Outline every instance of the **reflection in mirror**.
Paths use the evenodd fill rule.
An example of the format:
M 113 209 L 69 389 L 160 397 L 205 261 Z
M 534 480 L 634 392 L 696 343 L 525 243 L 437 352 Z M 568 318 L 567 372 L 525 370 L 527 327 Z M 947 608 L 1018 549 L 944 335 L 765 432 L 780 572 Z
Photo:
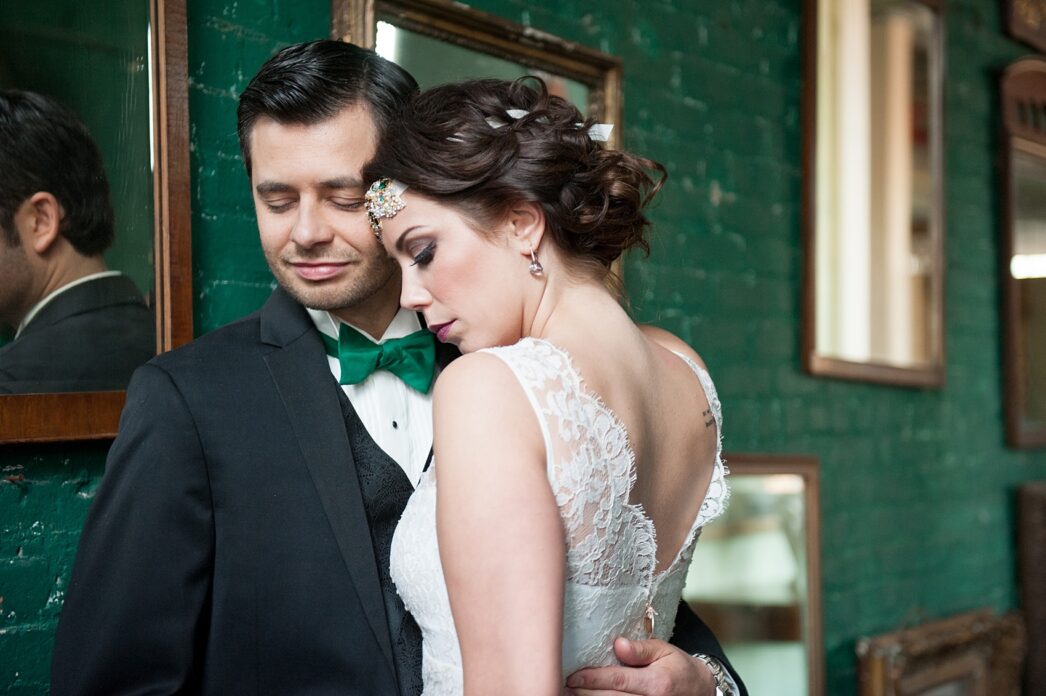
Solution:
M 620 123 L 621 61 L 613 56 L 470 8 L 460 3 L 449 3 L 444 0 L 332 0 L 332 36 L 373 48 L 381 55 L 401 65 L 413 75 L 423 89 L 452 81 L 490 77 L 510 80 L 526 75 L 537 75 L 546 81 L 551 92 L 574 103 L 583 114 L 610 123 Z M 620 129 L 615 129 L 610 136 L 609 146 L 617 148 Z
M 771 693 L 780 696 L 811 696 L 821 694 L 821 663 L 819 594 L 816 461 L 787 459 L 777 462 L 773 456 L 754 458 L 729 455 L 731 499 L 725 514 L 703 528 L 688 574 L 683 597 L 712 629 L 752 694 Z
M 807 314 L 813 313 L 813 328 L 808 327 L 807 365 L 813 373 L 909 384 L 939 384 L 943 377 L 941 149 L 941 50 L 939 13 L 921 0 L 859 0 L 843 3 L 826 0 L 811 0 L 807 10 L 816 12 L 816 61 L 808 61 L 808 70 L 816 70 L 812 111 L 816 134 L 806 133 L 813 150 L 813 200 L 807 200 L 812 252 L 813 299 L 808 297 Z
M 1004 358 L 1007 437 L 1009 444 L 1020 447 L 1046 446 L 1046 58 L 1036 56 L 1020 59 L 1007 68 L 1001 84 L 1004 133 L 1004 209 L 1001 245 L 1001 262 L 1003 276 L 1005 347 Z
M 1023 402 L 1021 410 L 1025 428 L 1046 429 L 1046 325 L 1046 158 L 1035 156 L 1027 152 L 1014 151 L 1012 163 L 1014 218 L 1013 231 L 1014 253 L 1010 261 L 1010 273 L 1017 285 L 1020 300 L 1019 319 L 1019 331 L 1023 339 L 1020 348 L 1023 357 L 1022 386 Z
M 0 321 L 6 325 L 0 336 L 0 393 L 21 393 L 120 390 L 125 386 L 132 370 L 156 352 L 153 294 L 153 172 L 149 3 L 142 0 L 111 0 L 101 13 L 94 5 L 73 0 L 40 0 L 36 2 L 0 3 L 0 90 L 4 90 L 8 141 L 4 145 L 4 171 L 0 180 L 0 248 L 4 277 L 0 282 Z M 39 224 L 47 221 L 47 199 L 35 196 L 41 193 L 52 195 L 58 212 L 54 237 L 41 238 Z M 46 96 L 49 102 L 24 97 L 24 91 Z M 81 137 L 77 120 L 87 128 Z
M 510 80 L 527 75 L 537 75 L 546 81 L 551 94 L 562 97 L 573 103 L 586 115 L 588 111 L 589 91 L 587 86 L 575 80 L 543 71 L 530 69 L 521 64 L 486 54 L 473 49 L 455 45 L 402 28 L 385 21 L 377 21 L 375 51 L 380 55 L 398 64 L 413 75 L 422 89 L 459 80 L 477 78 L 494 78 Z

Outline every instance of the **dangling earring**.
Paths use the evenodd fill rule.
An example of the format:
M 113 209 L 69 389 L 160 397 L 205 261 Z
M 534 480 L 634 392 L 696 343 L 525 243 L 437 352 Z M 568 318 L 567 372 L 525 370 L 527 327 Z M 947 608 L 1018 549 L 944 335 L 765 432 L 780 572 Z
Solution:
M 539 277 L 543 275 L 543 265 L 537 260 L 533 246 L 532 246 L 530 250 L 531 262 L 529 266 L 529 270 L 530 274 L 536 277 Z

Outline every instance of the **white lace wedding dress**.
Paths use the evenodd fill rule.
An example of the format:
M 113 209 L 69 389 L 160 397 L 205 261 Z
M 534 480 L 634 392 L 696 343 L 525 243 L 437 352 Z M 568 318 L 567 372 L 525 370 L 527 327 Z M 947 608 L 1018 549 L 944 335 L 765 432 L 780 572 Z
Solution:
M 563 678 L 582 667 L 614 664 L 612 640 L 620 635 L 630 638 L 670 638 L 687 571 L 700 528 L 723 512 L 728 494 L 719 445 L 707 496 L 681 550 L 665 570 L 657 574 L 655 528 L 640 506 L 628 503 L 635 476 L 634 461 L 624 426 L 594 393 L 588 392 L 568 354 L 545 340 L 527 338 L 512 346 L 487 349 L 511 367 L 537 413 L 548 454 L 547 471 L 564 524 L 567 546 L 562 657 Z M 459 696 L 463 691 L 461 656 L 439 556 L 435 519 L 436 489 L 432 467 L 423 476 L 396 529 L 391 548 L 391 575 L 405 605 L 422 629 L 424 696 Z M 707 371 L 680 355 L 697 374 L 714 416 L 717 432 L 721 433 L 721 406 Z

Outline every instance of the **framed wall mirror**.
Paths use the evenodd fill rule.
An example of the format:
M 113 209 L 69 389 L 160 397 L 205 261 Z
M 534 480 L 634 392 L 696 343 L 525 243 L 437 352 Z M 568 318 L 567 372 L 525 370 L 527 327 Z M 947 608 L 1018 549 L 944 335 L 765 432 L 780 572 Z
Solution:
M 731 501 L 725 513 L 703 529 L 692 560 L 683 597 L 716 634 L 735 668 L 742 674 L 751 694 L 770 693 L 780 696 L 821 696 L 824 692 L 824 661 L 821 634 L 819 467 L 816 458 L 774 455 L 724 454 L 730 470 Z
M 587 47 L 471 9 L 462 4 L 445 0 L 332 0 L 332 37 L 374 49 L 381 55 L 397 63 L 414 75 L 422 89 L 457 80 L 488 77 L 511 79 L 530 74 L 542 76 L 552 93 L 570 100 L 585 114 L 616 125 L 609 144 L 616 147 L 621 129 L 621 64 L 619 59 Z
M 805 369 L 816 375 L 925 387 L 940 386 L 944 382 L 942 93 L 944 64 L 942 6 L 935 0 L 804 0 L 804 189 L 803 216 L 806 254 L 803 343 Z
M 1019 60 L 1008 67 L 1002 79 L 1001 94 L 1004 132 L 1003 143 L 1003 220 L 1001 240 L 1001 273 L 1003 289 L 1005 400 L 1007 440 L 1014 447 L 1046 447 L 1046 58 L 1035 56 Z
M 0 3 L 0 90 L 25 90 L 48 97 L 72 113 L 100 154 L 109 192 L 91 194 L 91 206 L 111 206 L 113 241 L 104 251 L 81 251 L 70 243 L 61 250 L 63 261 L 88 259 L 89 265 L 55 266 L 64 270 L 75 268 L 76 283 L 51 283 L 37 298 L 12 282 L 26 252 L 18 217 L 0 221 L 0 246 L 9 263 L 0 290 L 0 302 L 17 293 L 20 305 L 4 315 L 0 336 L 0 443 L 110 438 L 115 435 L 129 372 L 151 355 L 192 339 L 192 316 L 189 165 L 185 0 L 107 0 L 103 3 L 83 3 L 71 0 Z M 62 224 L 55 239 L 70 241 L 68 205 L 58 202 Z M 54 244 L 39 256 L 48 265 L 58 256 Z M 104 325 L 104 342 L 84 340 L 83 329 L 95 336 Z M 79 154 L 91 149 L 78 140 L 72 151 Z M 48 117 L 39 120 L 49 128 L 58 120 Z M 75 327 L 67 321 L 73 315 L 83 321 Z M 27 360 L 32 352 L 47 359 Z

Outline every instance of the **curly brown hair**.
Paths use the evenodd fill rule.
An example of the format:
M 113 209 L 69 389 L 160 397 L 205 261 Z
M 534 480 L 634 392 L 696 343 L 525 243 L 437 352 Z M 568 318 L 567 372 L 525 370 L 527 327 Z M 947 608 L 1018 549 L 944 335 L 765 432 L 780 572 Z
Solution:
M 645 235 L 650 224 L 642 209 L 662 187 L 668 175 L 664 167 L 655 161 L 603 146 L 589 137 L 588 129 L 596 119 L 585 119 L 572 103 L 550 94 L 541 78 L 527 77 L 511 81 L 488 79 L 467 81 L 435 87 L 415 96 L 401 119 L 391 124 L 364 176 L 367 182 L 385 176 L 399 180 L 416 192 L 456 207 L 481 231 L 495 226 L 519 202 L 534 202 L 541 207 L 554 242 L 572 259 L 606 271 L 625 250 L 636 246 L 650 253 Z M 515 119 L 507 114 L 508 109 L 529 112 Z M 656 180 L 650 174 L 651 170 L 660 174 Z

